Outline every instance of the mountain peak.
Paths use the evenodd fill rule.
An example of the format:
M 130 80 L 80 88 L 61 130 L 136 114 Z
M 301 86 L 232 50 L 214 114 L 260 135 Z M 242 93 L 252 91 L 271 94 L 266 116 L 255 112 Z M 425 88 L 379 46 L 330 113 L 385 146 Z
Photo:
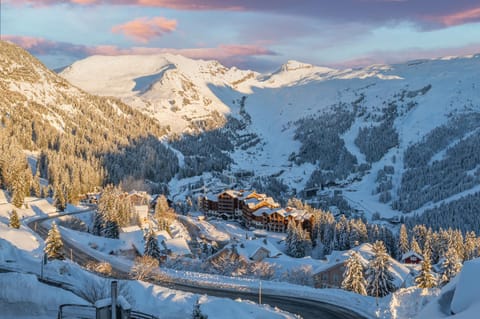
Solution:
M 288 60 L 286 63 L 281 66 L 280 70 L 284 72 L 293 71 L 303 69 L 310 69 L 314 67 L 312 64 L 305 63 L 294 60 Z

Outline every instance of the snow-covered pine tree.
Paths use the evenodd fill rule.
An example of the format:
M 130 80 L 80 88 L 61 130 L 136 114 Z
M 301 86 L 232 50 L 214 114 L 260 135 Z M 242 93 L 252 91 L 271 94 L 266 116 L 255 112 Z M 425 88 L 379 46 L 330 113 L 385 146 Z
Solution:
M 153 229 L 154 228 L 150 226 L 146 234 L 145 239 L 144 255 L 146 255 L 156 259 L 159 260 L 161 256 L 161 254 L 158 242 L 157 237 Z
M 63 247 L 63 243 L 60 232 L 59 231 L 55 222 L 53 222 L 51 226 L 52 226 L 48 233 L 45 243 L 45 246 L 44 251 L 49 259 L 64 259 L 64 257 L 62 251 Z
M 411 251 L 412 251 L 418 254 L 422 254 L 421 248 L 420 247 L 418 243 L 415 238 L 414 236 L 411 241 L 411 248 L 410 246 Z
M 415 279 L 415 281 L 419 288 L 431 288 L 435 287 L 436 283 L 436 280 L 432 272 L 432 268 L 430 258 L 430 254 L 429 256 L 428 254 L 424 256 L 424 260 L 422 263 L 421 270 L 419 274 Z
M 105 222 L 103 214 L 99 211 L 95 212 L 94 221 L 92 228 L 92 234 L 98 236 L 102 236 L 102 235 L 104 231 Z
M 58 185 L 55 187 L 54 196 L 54 204 L 57 209 L 61 211 L 63 211 L 64 210 L 66 206 L 66 202 L 65 193 L 63 188 L 62 185 Z
M 472 232 L 467 232 L 465 236 L 464 253 L 464 260 L 470 260 L 476 257 L 477 255 L 477 239 L 475 233 L 476 232 L 470 231 Z
M 393 283 L 393 275 L 390 273 L 389 268 L 390 265 L 389 258 L 384 245 L 382 241 L 377 241 L 373 244 L 373 248 L 374 256 L 370 261 L 366 272 L 367 276 L 367 291 L 368 295 L 376 297 L 383 297 L 394 291 L 395 287 Z
M 192 319 L 208 319 L 208 316 L 203 314 L 201 311 L 200 306 L 199 299 L 197 298 L 196 302 L 195 302 L 192 314 Z
M 364 271 L 358 255 L 356 252 L 352 252 L 349 258 L 346 262 L 345 266 L 345 270 L 343 274 L 342 289 L 354 292 L 361 295 L 366 295 L 366 281 L 364 277 Z
M 119 237 L 119 228 L 117 222 L 112 220 L 107 220 L 105 223 L 105 228 L 104 226 L 103 233 L 104 237 L 109 238 L 118 239 Z
M 447 283 L 461 271 L 462 265 L 457 254 L 457 252 L 454 246 L 450 246 L 445 254 L 444 258 L 445 258 L 442 264 L 441 284 L 444 285 Z
M 20 228 L 20 221 L 16 210 L 14 209 L 11 214 L 10 217 L 9 222 L 9 226 L 13 228 L 18 229 Z
M 287 255 L 292 256 L 293 256 L 295 248 L 297 245 L 298 238 L 297 229 L 294 222 L 289 222 L 287 228 L 287 234 L 285 242 L 286 246 L 286 251 Z
M 404 254 L 408 252 L 410 248 L 406 226 L 403 223 L 400 228 L 399 236 L 398 241 L 398 248 L 397 259 L 400 260 Z

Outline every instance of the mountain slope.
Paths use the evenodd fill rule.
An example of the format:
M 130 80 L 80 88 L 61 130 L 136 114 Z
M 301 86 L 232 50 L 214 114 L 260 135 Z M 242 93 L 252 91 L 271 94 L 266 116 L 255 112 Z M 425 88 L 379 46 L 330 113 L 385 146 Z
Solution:
M 476 156 L 478 132 L 475 120 L 480 112 L 480 98 L 477 93 L 480 77 L 480 55 L 470 57 L 412 61 L 404 64 L 392 65 L 375 65 L 361 69 L 336 70 L 290 61 L 274 73 L 265 75 L 221 67 L 216 62 L 194 61 L 176 56 L 160 56 L 145 58 L 160 61 L 167 70 L 160 74 L 158 69 L 144 69 L 129 79 L 154 75 L 146 90 L 135 93 L 130 85 L 127 98 L 140 99 L 154 108 L 171 100 L 179 101 L 186 95 L 192 96 L 198 92 L 212 101 L 211 107 L 223 114 L 228 115 L 226 124 L 216 120 L 214 137 L 181 140 L 174 143 L 175 148 L 186 150 L 195 142 L 217 144 L 219 150 L 211 150 L 215 154 L 228 154 L 230 161 L 223 159 L 221 166 L 195 167 L 188 162 L 204 162 L 208 155 L 187 154 L 186 164 L 190 170 L 189 176 L 200 174 L 206 170 L 220 171 L 227 168 L 230 173 L 253 172 L 255 177 L 237 178 L 237 182 L 266 188 L 279 196 L 300 196 L 309 197 L 321 188 L 344 189 L 343 196 L 352 206 L 371 214 L 378 211 L 388 215 L 397 211 L 421 211 L 442 202 L 456 200 L 463 194 L 472 193 L 479 184 L 479 160 Z M 73 64 L 62 75 L 79 85 L 86 80 L 101 82 L 84 73 L 84 77 L 76 76 L 84 68 L 91 70 L 99 63 L 97 56 Z M 200 112 L 208 119 L 208 106 L 192 103 L 196 107 L 181 108 L 181 118 L 189 123 Z M 124 72 L 131 71 L 130 62 L 139 57 L 103 57 L 109 63 L 120 63 Z M 175 192 L 182 192 L 182 187 L 192 181 L 175 180 L 171 185 Z M 431 150 L 423 160 L 412 166 L 410 162 L 416 162 L 426 148 Z M 105 67 L 102 78 L 110 78 L 114 72 Z M 180 78 L 192 84 L 180 90 Z M 155 117 L 161 119 L 165 111 L 157 107 Z M 218 72 L 200 72 L 214 67 Z M 459 125 L 470 118 L 470 125 Z
M 177 170 L 176 156 L 157 139 L 167 133 L 167 128 L 136 110 L 113 98 L 104 98 L 91 95 L 71 85 L 65 80 L 49 70 L 27 52 L 12 44 L 0 41 L 0 134 L 2 151 L 0 157 L 0 182 L 13 191 L 22 192 L 28 195 L 32 178 L 27 166 L 23 152 L 28 151 L 37 162 L 34 168 L 37 172 L 35 188 L 39 188 L 38 181 L 40 177 L 48 179 L 53 186 L 55 193 L 73 202 L 78 195 L 106 182 L 119 182 L 125 179 L 135 180 L 148 178 L 160 182 L 168 181 Z M 144 161 L 137 161 L 140 156 L 145 157 Z

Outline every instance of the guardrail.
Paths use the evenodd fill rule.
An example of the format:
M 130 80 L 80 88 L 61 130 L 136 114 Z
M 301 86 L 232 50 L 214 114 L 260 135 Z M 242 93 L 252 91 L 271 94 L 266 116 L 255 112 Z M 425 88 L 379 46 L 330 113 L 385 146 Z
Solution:
M 96 309 L 94 306 L 84 305 L 68 304 L 63 304 L 59 308 L 57 319 L 94 319 L 96 318 Z
M 97 309 L 93 306 L 88 305 L 64 304 L 59 307 L 57 319 L 97 319 L 96 313 Z M 137 311 L 131 311 L 129 319 L 159 319 L 152 315 L 144 313 Z

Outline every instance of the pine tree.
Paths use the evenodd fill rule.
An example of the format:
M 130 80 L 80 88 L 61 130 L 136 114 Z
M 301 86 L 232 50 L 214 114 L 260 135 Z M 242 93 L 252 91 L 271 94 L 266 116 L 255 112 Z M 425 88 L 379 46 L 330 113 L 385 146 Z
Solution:
M 119 237 L 119 228 L 117 222 L 112 220 L 107 220 L 105 223 L 105 228 L 104 226 L 103 233 L 104 237 L 109 238 L 118 239 Z
M 145 239 L 144 255 L 146 255 L 156 259 L 159 260 L 161 256 L 161 254 L 157 238 L 155 233 L 152 227 L 150 226 L 146 234 Z
M 296 250 L 298 239 L 297 229 L 294 222 L 289 222 L 287 228 L 287 234 L 285 242 L 286 242 L 286 251 L 287 255 L 292 256 L 296 255 Z
M 350 256 L 345 265 L 346 268 L 343 274 L 342 289 L 354 292 L 361 295 L 366 295 L 366 281 L 364 277 L 363 267 L 361 263 L 358 255 L 356 252 L 352 252 Z
M 192 319 L 208 319 L 208 316 L 203 314 L 201 311 L 200 306 L 199 299 L 197 299 L 194 305 L 193 311 L 192 314 Z
M 447 283 L 460 272 L 462 265 L 459 260 L 455 247 L 451 246 L 450 246 L 447 251 L 444 257 L 446 257 L 445 258 L 442 264 L 442 271 L 441 282 L 443 286 Z
M 13 210 L 10 216 L 9 223 L 10 227 L 17 229 L 21 228 L 20 227 L 20 221 L 17 213 L 16 210 Z
M 21 185 L 18 183 L 16 183 L 13 190 L 12 199 L 12 204 L 17 207 L 20 208 L 21 208 L 24 202 L 24 194 L 22 185 Z
M 472 231 L 467 233 L 465 237 L 464 252 L 464 260 L 470 260 L 476 257 L 477 255 L 477 239 L 475 234 L 476 233 Z
M 419 274 L 415 279 L 416 284 L 421 288 L 431 288 L 435 287 L 436 283 L 436 280 L 432 272 L 430 257 L 428 254 L 424 256 L 424 260 L 422 263 L 421 270 Z
M 422 254 L 422 252 L 418 243 L 415 238 L 416 237 L 412 238 L 411 245 L 411 249 L 410 247 L 411 251 L 412 251 L 418 254 Z
M 92 228 L 92 234 L 97 236 L 101 236 L 103 234 L 104 228 L 105 223 L 103 215 L 101 212 L 97 211 L 95 214 L 94 221 Z
M 49 259 L 64 259 L 62 251 L 63 247 L 63 243 L 60 232 L 59 231 L 55 222 L 53 222 L 52 225 L 51 229 L 49 230 L 47 238 L 46 238 L 44 251 L 47 255 Z
M 398 250 L 397 259 L 400 260 L 404 254 L 408 252 L 410 247 L 408 237 L 406 226 L 403 223 L 400 228 L 399 236 L 398 241 Z
M 62 185 L 58 185 L 55 187 L 54 196 L 54 204 L 56 208 L 60 211 L 64 211 L 66 207 L 66 200 Z
M 393 275 L 390 273 L 389 268 L 390 265 L 389 258 L 384 245 L 382 241 L 376 241 L 373 245 L 373 249 L 374 255 L 372 259 L 369 263 L 367 270 L 367 291 L 368 295 L 376 297 L 383 297 L 394 291 L 395 287 L 393 283 Z

